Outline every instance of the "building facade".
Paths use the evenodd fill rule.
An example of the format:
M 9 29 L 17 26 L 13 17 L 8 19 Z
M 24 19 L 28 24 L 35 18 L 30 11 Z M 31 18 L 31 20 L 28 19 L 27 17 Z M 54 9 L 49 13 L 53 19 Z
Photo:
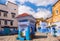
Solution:
M 54 22 L 59 22 L 60 20 L 60 1 L 56 1 L 58 2 L 53 6 L 52 11 L 53 17 L 52 15 L 53 21 Z
M 17 21 L 15 17 L 17 16 L 18 12 L 18 6 L 15 4 L 8 1 L 8 3 L 4 5 L 5 4 L 0 4 L 0 32 L 2 30 L 6 30 L 8 28 L 10 30 L 12 30 L 15 29 L 13 30 L 17 29 L 17 24 L 18 26 Z
M 46 20 L 48 24 L 50 24 L 51 26 L 51 24 L 56 22 L 60 22 L 60 1 L 58 1 L 53 5 L 52 10 L 52 17 Z

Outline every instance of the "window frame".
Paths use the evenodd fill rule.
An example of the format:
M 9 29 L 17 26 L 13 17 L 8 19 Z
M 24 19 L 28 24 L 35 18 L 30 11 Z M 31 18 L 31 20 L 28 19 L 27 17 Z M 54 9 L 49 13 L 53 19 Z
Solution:
M 15 18 L 16 13 L 11 13 L 13 19 L 14 18 Z
M 7 25 L 7 20 L 4 20 L 4 24 Z
M 4 12 L 4 15 L 2 16 L 7 17 L 7 12 Z
M 58 8 L 56 11 L 57 15 L 58 13 Z
M 13 21 L 10 21 L 10 25 L 12 26 L 13 25 Z
M 0 21 L 0 26 L 1 24 L 1 19 Z
M 0 17 L 1 15 L 1 10 L 0 12 Z

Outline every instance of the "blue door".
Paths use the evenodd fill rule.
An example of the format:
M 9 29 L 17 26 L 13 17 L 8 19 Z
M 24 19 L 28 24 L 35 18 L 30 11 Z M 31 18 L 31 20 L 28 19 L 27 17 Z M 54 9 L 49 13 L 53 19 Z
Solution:
M 4 32 L 5 34 L 9 34 L 10 32 L 10 28 L 6 27 L 4 27 Z

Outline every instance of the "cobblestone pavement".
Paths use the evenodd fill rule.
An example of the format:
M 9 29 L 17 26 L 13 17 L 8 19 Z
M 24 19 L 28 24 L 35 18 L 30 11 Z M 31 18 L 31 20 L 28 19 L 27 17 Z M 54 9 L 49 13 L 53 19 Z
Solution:
M 37 31 L 35 38 L 32 40 L 29 41 L 59 41 L 60 39 L 60 37 L 54 37 L 49 34 L 45 34 L 39 33 Z M 10 36 L 0 36 L 0 41 L 19 41 L 21 40 L 16 40 L 17 35 L 12 35 Z M 27 41 L 28 41 L 28 40 L 27 39 Z

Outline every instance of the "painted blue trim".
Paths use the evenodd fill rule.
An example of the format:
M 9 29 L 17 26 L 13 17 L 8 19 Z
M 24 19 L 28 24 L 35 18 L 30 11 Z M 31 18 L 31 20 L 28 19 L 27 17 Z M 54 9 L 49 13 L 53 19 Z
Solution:
M 18 26 L 19 30 L 18 28 L 18 36 L 19 40 L 24 40 L 23 36 L 22 38 L 20 34 L 21 34 L 21 31 L 20 26 Z
M 30 24 L 27 28 L 26 35 L 26 40 L 31 40 L 30 35 Z
M 24 20 L 19 20 L 19 22 L 27 22 L 29 20 L 26 19 Z

